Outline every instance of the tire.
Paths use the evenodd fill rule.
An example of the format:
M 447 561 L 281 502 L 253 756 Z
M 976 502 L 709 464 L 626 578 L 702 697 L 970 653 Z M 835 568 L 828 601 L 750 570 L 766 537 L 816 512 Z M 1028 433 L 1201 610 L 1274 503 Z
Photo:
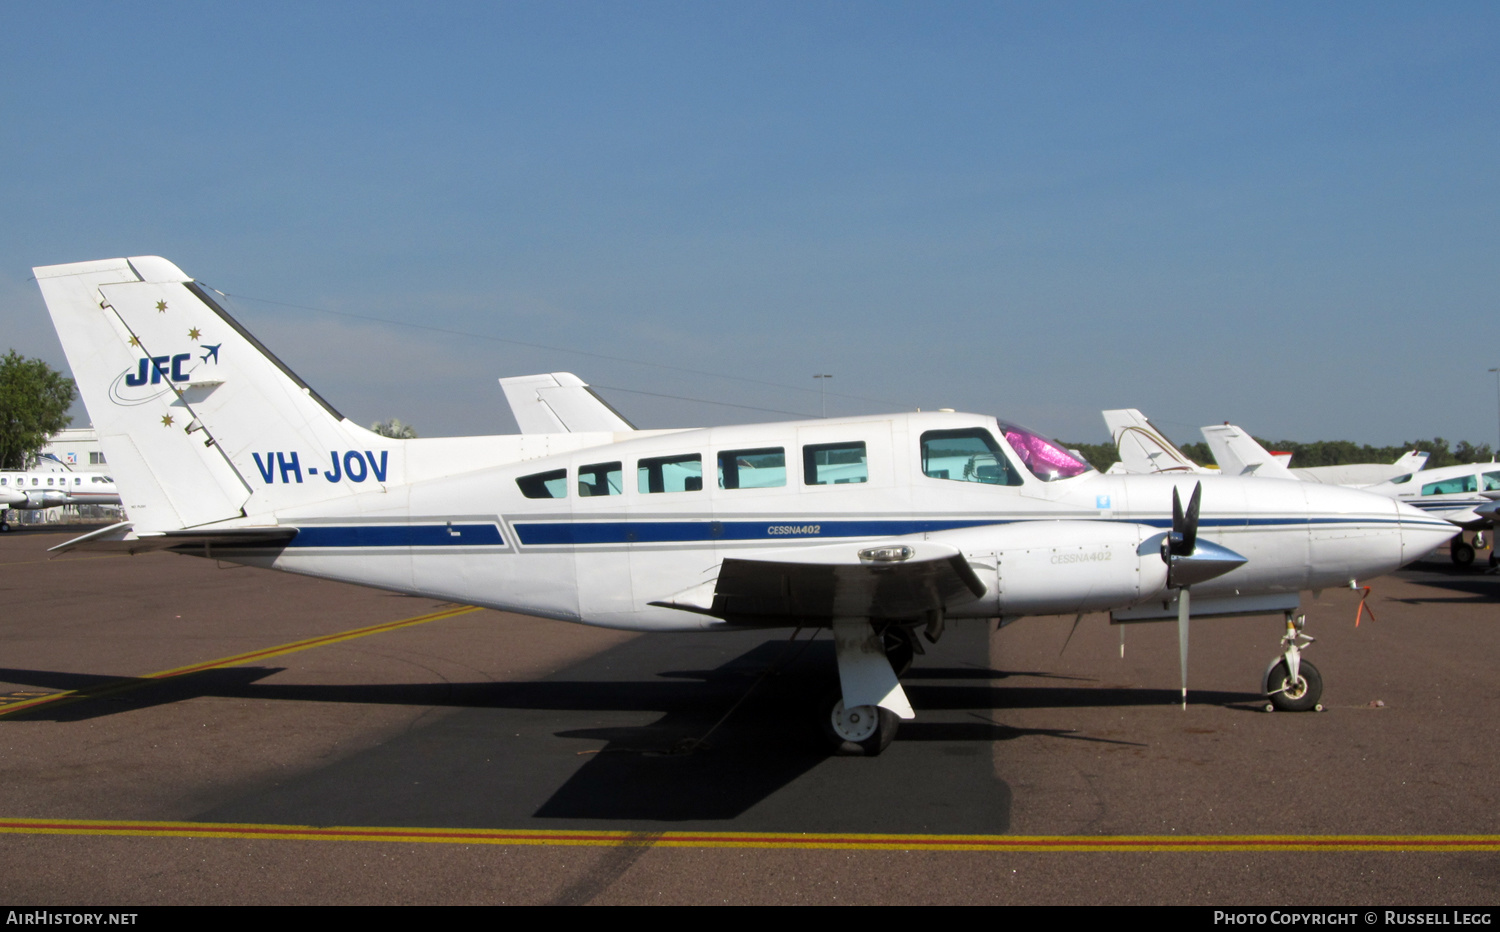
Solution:
M 1450 548 L 1450 555 L 1453 563 L 1460 567 L 1471 566 L 1475 559 L 1475 549 L 1466 542 L 1457 541 Z
M 911 630 L 895 625 L 890 625 L 885 628 L 882 634 L 882 641 L 885 654 L 898 678 L 908 674 L 914 661 L 915 653 L 914 635 Z
M 1488 559 L 1488 565 L 1493 568 L 1494 567 L 1500 566 L 1500 553 L 1492 549 Z
M 825 736 L 829 739 L 834 754 L 840 756 L 877 756 L 889 746 L 900 723 L 895 714 L 884 708 L 861 706 L 846 713 L 841 696 L 835 696 L 832 702 L 825 703 L 822 719 Z
M 1323 687 L 1320 674 L 1316 667 L 1304 659 L 1299 664 L 1299 683 L 1286 689 L 1290 674 L 1286 662 L 1283 658 L 1271 670 L 1267 678 L 1267 693 L 1271 704 L 1279 711 L 1310 711 L 1318 707 Z

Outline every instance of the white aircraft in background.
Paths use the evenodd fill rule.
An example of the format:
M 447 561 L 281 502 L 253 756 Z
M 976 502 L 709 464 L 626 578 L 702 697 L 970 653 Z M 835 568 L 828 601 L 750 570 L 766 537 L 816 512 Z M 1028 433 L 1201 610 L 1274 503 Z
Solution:
M 1384 574 L 1451 537 L 1454 526 L 1392 500 L 1349 489 L 1212 476 L 1105 476 L 1035 433 L 982 414 L 927 412 L 685 430 L 601 431 L 404 440 L 381 437 L 342 417 L 225 313 L 199 285 L 164 258 L 137 257 L 36 268 L 36 276 L 131 519 L 54 548 L 175 551 L 562 620 L 639 631 L 832 628 L 840 687 L 818 714 L 838 751 L 877 754 L 913 711 L 898 678 L 921 630 L 938 638 L 947 620 L 1111 611 L 1116 622 L 1177 618 L 1185 702 L 1189 616 L 1284 612 L 1288 629 L 1264 683 L 1273 704 L 1311 709 L 1322 686 L 1317 670 L 1300 658 L 1299 592 Z
M 611 406 L 596 394 L 576 375 L 565 371 L 546 374 L 501 378 L 499 382 L 522 434 L 531 434 L 604 432 L 608 433 L 634 431 L 635 427 Z
M 1159 474 L 1182 474 L 1215 475 L 1220 471 L 1212 468 L 1201 466 L 1185 455 L 1137 409 L 1114 409 L 1101 412 L 1121 459 L 1108 470 L 1110 474 L 1148 475 Z
M 63 467 L 52 469 L 40 465 L 36 470 L 0 472 L 0 532 L 9 531 L 8 515 L 10 510 L 38 510 L 72 504 L 121 504 L 118 491 L 111 477 L 94 473 L 73 472 Z
M 1246 431 L 1227 423 L 1223 425 L 1204 426 L 1200 430 L 1222 473 L 1228 475 L 1252 475 L 1263 478 L 1284 478 L 1338 485 L 1366 487 L 1419 471 L 1424 467 L 1430 455 L 1416 450 L 1410 451 L 1391 464 L 1365 463 L 1315 467 L 1289 468 L 1290 454 L 1279 454 L 1268 451 Z
M 1369 487 L 1367 491 L 1389 497 L 1451 522 L 1458 528 L 1482 532 L 1495 526 L 1494 499 L 1500 496 L 1500 463 L 1492 462 L 1441 467 L 1415 474 L 1408 473 Z M 1450 540 L 1450 558 L 1458 566 L 1469 566 L 1475 558 L 1475 548 L 1458 535 Z M 1496 554 L 1492 542 L 1489 566 L 1500 566 L 1500 555 Z

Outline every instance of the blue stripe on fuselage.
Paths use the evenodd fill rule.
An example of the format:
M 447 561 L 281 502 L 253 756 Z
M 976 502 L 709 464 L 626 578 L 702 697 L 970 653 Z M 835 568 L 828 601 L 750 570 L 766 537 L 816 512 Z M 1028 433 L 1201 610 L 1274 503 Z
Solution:
M 498 527 L 493 524 L 468 524 L 444 525 L 386 525 L 310 526 L 300 528 L 296 536 L 287 546 L 293 548 L 316 547 L 339 548 L 364 547 L 503 546 L 503 540 Z
M 580 521 L 516 522 L 515 529 L 520 544 L 531 546 L 553 546 L 673 543 L 758 540 L 762 541 L 894 537 L 920 533 L 1051 519 L 1038 517 L 1016 518 L 987 517 L 967 519 L 782 520 L 742 521 L 685 520 L 681 521 Z M 475 546 L 505 546 L 499 527 L 493 524 L 366 525 L 302 527 L 288 548 L 381 548 Z M 1334 525 L 1352 524 L 1438 526 L 1447 522 L 1372 517 L 1324 518 L 1203 518 L 1199 525 L 1204 528 Z M 1173 523 L 1169 517 L 1092 519 L 1077 516 L 1071 520 L 1103 520 L 1115 523 L 1131 523 L 1166 529 Z

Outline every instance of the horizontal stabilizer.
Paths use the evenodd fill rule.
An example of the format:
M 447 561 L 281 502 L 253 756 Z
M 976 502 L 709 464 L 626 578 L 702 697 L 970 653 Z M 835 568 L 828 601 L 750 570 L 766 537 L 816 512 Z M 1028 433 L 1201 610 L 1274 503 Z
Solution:
M 135 554 L 187 546 L 210 548 L 214 546 L 273 546 L 291 541 L 299 533 L 297 528 L 284 526 L 228 528 L 211 531 L 201 529 L 184 531 L 135 533 L 132 522 L 121 522 L 95 531 L 50 548 L 49 552 L 64 553 L 76 550 Z

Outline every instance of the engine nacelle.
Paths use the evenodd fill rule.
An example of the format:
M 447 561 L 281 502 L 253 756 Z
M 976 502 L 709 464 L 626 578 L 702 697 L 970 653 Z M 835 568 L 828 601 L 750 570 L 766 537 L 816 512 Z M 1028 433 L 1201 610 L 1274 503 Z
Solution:
M 1166 592 L 1167 568 L 1156 548 L 1141 545 L 1161 530 L 1140 524 L 1093 521 L 1025 521 L 1002 525 L 930 533 L 927 538 L 959 546 L 977 574 L 991 591 L 976 606 L 964 606 L 963 615 L 985 614 L 1006 616 L 1074 613 L 1120 609 Z

